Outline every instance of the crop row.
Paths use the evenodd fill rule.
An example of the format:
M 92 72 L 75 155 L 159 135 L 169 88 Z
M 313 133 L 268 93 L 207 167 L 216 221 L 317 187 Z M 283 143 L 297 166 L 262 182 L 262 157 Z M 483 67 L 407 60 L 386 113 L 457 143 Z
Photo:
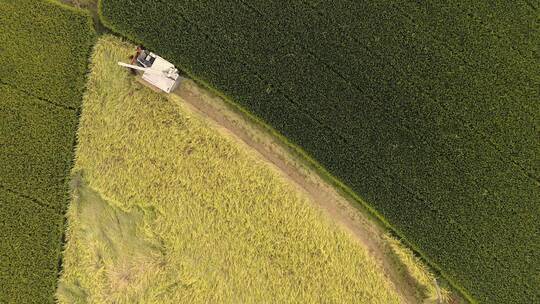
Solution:
M 383 16 L 376 15 L 375 11 L 381 11 L 380 7 L 369 8 L 385 4 L 367 4 L 363 6 L 353 1 L 348 1 L 347 14 L 342 14 L 340 10 L 331 9 L 337 4 L 322 1 L 318 7 L 324 18 L 313 18 L 305 27 L 315 24 L 323 28 L 319 31 L 312 31 L 310 39 L 328 45 L 321 50 L 333 47 L 329 41 L 338 37 L 362 37 L 362 40 L 351 39 L 347 41 L 352 49 L 366 46 L 393 70 L 385 70 L 385 74 L 399 77 L 401 83 L 411 83 L 419 89 L 427 92 L 429 97 L 424 103 L 434 108 L 445 106 L 448 117 L 466 121 L 487 134 L 500 146 L 506 157 L 517 159 L 530 172 L 538 178 L 540 168 L 533 155 L 538 155 L 537 135 L 539 126 L 536 117 L 540 110 L 537 101 L 540 95 L 539 86 L 538 66 L 533 59 L 522 56 L 502 39 L 491 35 L 489 31 L 460 16 L 465 14 L 454 11 L 445 11 L 440 3 L 423 11 L 418 4 L 403 3 L 388 7 Z M 288 21 L 301 13 L 297 8 L 290 17 L 282 15 L 288 11 L 281 9 L 279 18 L 271 16 L 273 20 L 283 20 L 285 24 L 295 24 Z M 367 30 L 376 33 L 378 29 L 395 34 L 382 36 L 366 35 Z M 366 22 L 358 18 L 360 14 L 374 17 Z M 399 9 L 407 8 L 409 18 L 405 18 Z M 319 32 L 325 32 L 328 38 L 316 37 Z M 324 28 L 325 20 L 332 20 L 331 24 Z M 336 39 L 334 45 L 344 40 Z M 447 31 L 448 26 L 455 31 Z M 412 91 L 407 87 L 404 92 Z
M 84 89 L 87 58 L 95 35 L 90 15 L 49 0 L 0 0 L 0 92 L 0 240 L 0 303 L 53 303 L 60 262 L 64 213 L 68 198 L 68 178 L 72 161 L 77 127 L 78 113 Z
M 394 107 L 392 111 L 416 110 L 420 113 L 401 113 L 401 117 L 409 124 L 424 121 L 415 117 L 420 114 L 441 117 L 432 114 L 443 111 L 449 120 L 463 120 L 482 133 L 489 134 L 492 141 L 496 142 L 506 158 L 516 158 L 533 175 L 538 176 L 537 162 L 534 162 L 535 151 L 538 151 L 535 115 L 540 109 L 537 104 L 538 90 L 533 86 L 522 85 L 530 82 L 518 75 L 523 75 L 523 69 L 516 69 L 514 63 L 505 65 L 510 68 L 512 73 L 504 72 L 503 74 L 517 75 L 508 77 L 518 83 L 513 86 L 502 84 L 496 87 L 505 90 L 512 88 L 511 94 L 494 90 L 496 80 L 485 77 L 488 71 L 469 66 L 465 63 L 457 67 L 461 59 L 458 52 L 448 51 L 448 45 L 432 37 L 431 32 L 434 25 L 425 26 L 429 31 L 419 32 L 418 25 L 400 16 L 399 12 L 382 16 L 375 14 L 373 9 L 362 7 L 361 11 L 374 19 L 363 22 L 351 22 L 359 17 L 351 14 L 354 9 L 349 8 L 349 15 L 338 13 L 336 17 L 331 15 L 336 4 L 321 9 L 321 16 L 294 2 L 289 2 L 278 10 L 270 2 L 258 1 L 249 3 L 260 11 L 268 19 L 279 23 L 274 27 L 285 28 L 281 33 L 297 33 L 308 41 L 313 51 L 325 62 L 330 62 L 351 82 L 362 88 L 377 88 L 381 82 L 393 87 L 393 94 L 401 97 L 402 107 L 396 108 L 393 104 L 393 100 L 388 101 L 379 94 L 381 104 L 387 104 Z M 394 34 L 377 36 L 379 29 Z M 520 128 L 500 127 L 519 123 Z M 360 75 L 375 80 L 371 82 L 363 80 Z M 304 28 L 315 29 L 305 33 L 300 32 Z M 426 98 L 417 98 L 421 93 L 426 94 Z M 534 73 L 529 73 L 524 77 L 534 77 Z M 432 123 L 442 124 L 439 118 Z M 492 66 L 484 61 L 483 66 Z M 499 68 L 501 64 L 492 64 Z M 525 103 L 521 108 L 518 103 Z M 484 80 L 478 76 L 484 75 Z M 372 5 L 384 5 L 379 3 Z
M 63 216 L 47 208 L 40 206 L 28 199 L 23 198 L 0 188 L 0 248 L 0 280 L 1 284 L 0 303 L 54 303 L 52 296 L 55 288 L 58 270 L 58 261 L 61 248 L 60 242 L 62 231 Z
M 482 27 L 491 34 L 499 37 L 496 43 L 503 43 L 506 45 L 500 50 L 506 50 L 510 48 L 517 52 L 521 57 L 525 57 L 531 60 L 533 64 L 535 60 L 535 56 L 538 56 L 538 49 L 533 47 L 540 43 L 538 34 L 539 26 L 537 22 L 538 12 L 538 8 L 534 9 L 529 5 L 530 1 L 525 0 L 508 2 L 504 1 L 499 1 L 495 4 L 495 8 L 486 2 L 477 1 L 475 2 L 469 2 L 463 1 L 457 5 L 438 4 L 446 10 L 453 11 L 451 14 L 456 16 L 456 18 L 462 18 L 474 23 L 478 26 Z M 432 7 L 434 0 L 426 3 L 420 8 L 427 11 Z M 531 66 L 527 68 L 535 68 Z
M 0 54 L 0 81 L 12 85 L 41 98 L 73 108 L 80 107 L 80 97 L 84 93 L 85 78 L 80 76 L 85 74 L 87 66 L 86 57 L 79 56 L 87 54 L 92 44 L 94 32 L 87 29 L 93 28 L 92 20 L 87 13 L 62 6 L 49 0 L 2 0 L 0 14 L 0 39 L 1 43 Z
M 9 86 L 0 84 L 0 95 L 3 99 L 0 105 L 0 142 L 2 142 L 0 149 L 0 184 L 14 191 L 26 194 L 44 201 L 52 208 L 59 211 L 65 206 L 66 191 L 65 182 L 73 152 L 73 146 L 77 124 L 77 116 L 75 111 L 52 105 L 44 101 L 29 96 Z
M 418 70 L 406 71 L 400 71 L 408 76 L 397 81 L 393 77 L 399 76 L 398 65 L 385 63 L 391 62 L 398 52 L 404 53 L 399 47 L 391 50 L 391 56 L 382 59 L 372 54 L 380 54 L 382 51 L 375 49 L 372 53 L 358 40 L 350 40 L 350 36 L 345 34 L 343 30 L 336 26 L 337 30 L 330 27 L 323 27 L 325 19 L 315 19 L 310 24 L 302 23 L 310 16 L 297 8 L 287 17 L 287 9 L 274 9 L 273 11 L 268 8 L 273 3 L 264 2 L 250 2 L 249 6 L 256 6 L 263 12 L 258 15 L 271 21 L 282 21 L 282 23 L 274 24 L 273 28 L 286 28 L 280 31 L 282 35 L 281 40 L 284 43 L 295 40 L 294 33 L 298 36 L 307 36 L 304 40 L 310 42 L 311 50 L 324 62 L 330 62 L 346 81 L 369 94 L 373 91 L 380 91 L 380 82 L 384 83 L 391 88 L 386 94 L 377 93 L 375 102 L 382 106 L 389 105 L 391 113 L 400 116 L 404 123 L 408 123 L 411 129 L 418 128 L 413 124 L 425 121 L 416 117 L 421 114 L 428 115 L 424 119 L 433 119 L 429 116 L 442 112 L 447 112 L 450 121 L 460 118 L 452 116 L 455 108 L 448 110 L 449 105 L 444 105 L 432 95 L 418 101 L 418 94 L 426 94 L 416 86 L 411 85 L 411 78 L 421 82 L 416 74 L 420 74 Z M 534 155 L 535 141 L 534 132 L 522 132 L 523 146 L 513 150 L 529 153 L 528 156 Z M 403 54 L 400 62 L 411 62 L 418 57 L 422 60 L 409 66 L 423 65 L 423 61 L 432 61 L 434 58 L 426 58 L 415 50 L 411 50 L 411 55 Z M 523 128 L 534 129 L 531 114 L 527 115 L 520 114 L 512 119 L 519 119 Z M 327 51 L 341 48 L 339 44 L 353 44 L 351 48 L 334 51 Z M 406 26 L 398 24 L 395 28 L 387 29 L 396 32 L 402 31 Z M 415 34 L 405 32 L 401 38 L 405 39 Z M 300 31 L 304 28 L 315 29 L 304 34 Z M 294 7 L 294 2 L 288 2 L 284 7 Z M 451 95 L 451 90 L 441 90 L 437 89 Z M 433 67 L 428 67 L 425 71 L 432 71 Z M 395 96 L 399 96 L 402 100 L 396 100 Z M 397 108 L 396 103 L 404 104 Z M 506 139 L 516 137 L 507 135 Z M 417 41 L 410 45 L 419 45 Z M 419 112 L 410 114 L 411 110 Z M 374 45 L 367 41 L 366 45 Z M 349 109 L 343 109 L 347 114 Z M 440 123 L 438 118 L 434 123 Z M 272 11 L 277 13 L 271 16 Z M 308 16 L 304 19 L 302 14 Z M 443 54 L 445 58 L 450 56 Z M 248 43 L 248 47 L 253 45 Z M 341 111 L 341 107 L 336 109 Z M 509 120 L 507 115 L 505 119 Z
M 369 202 L 421 251 L 444 270 L 446 274 L 482 302 L 522 301 L 539 295 L 530 288 L 532 280 L 531 265 L 540 258 L 531 251 L 530 243 L 535 239 L 535 225 L 538 206 L 535 201 L 539 196 L 537 184 L 510 161 L 481 132 L 471 132 L 477 126 L 461 123 L 464 117 L 448 111 L 465 105 L 441 106 L 437 103 L 453 101 L 455 87 L 446 88 L 439 86 L 443 81 L 424 81 L 429 90 L 422 87 L 422 79 L 441 77 L 441 71 L 424 62 L 446 56 L 447 46 L 424 50 L 437 43 L 422 35 L 426 30 L 416 31 L 396 13 L 374 7 L 361 23 L 367 27 L 344 35 L 337 32 L 347 28 L 333 27 L 331 22 L 307 13 L 308 7 L 299 6 L 288 16 L 283 15 L 294 5 L 294 1 L 274 7 L 269 1 L 241 2 L 178 1 L 153 6 L 142 16 L 137 11 L 138 2 L 104 1 L 102 14 L 114 29 L 153 49 L 217 88 L 264 120 L 301 147 Z M 459 93 L 466 97 L 477 92 L 479 87 L 464 87 Z M 449 65 L 447 71 L 465 78 L 466 73 Z M 530 112 L 512 109 L 512 113 L 530 118 Z M 337 15 L 346 8 L 324 10 Z M 413 33 L 420 36 L 400 43 Z M 148 24 L 157 24 L 159 19 L 160 28 L 148 28 Z M 433 93 L 445 91 L 434 100 Z M 352 33 L 357 33 L 356 39 L 348 40 Z M 358 41 L 365 41 L 365 46 L 358 45 Z

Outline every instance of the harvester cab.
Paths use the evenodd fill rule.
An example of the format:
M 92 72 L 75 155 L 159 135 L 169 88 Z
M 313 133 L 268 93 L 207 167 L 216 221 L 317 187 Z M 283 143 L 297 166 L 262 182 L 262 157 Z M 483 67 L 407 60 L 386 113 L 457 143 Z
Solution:
M 179 84 L 181 79 L 178 69 L 171 63 L 153 53 L 148 51 L 141 47 L 138 47 L 136 55 L 132 59 L 130 64 L 118 62 L 119 65 L 132 69 L 134 71 L 138 71 L 142 72 L 142 79 L 154 86 L 167 93 L 174 91 Z

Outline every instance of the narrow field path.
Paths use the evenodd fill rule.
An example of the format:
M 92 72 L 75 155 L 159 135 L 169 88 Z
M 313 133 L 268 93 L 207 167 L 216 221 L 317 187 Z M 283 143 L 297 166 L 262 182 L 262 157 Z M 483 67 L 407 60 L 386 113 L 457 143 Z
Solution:
M 283 147 L 279 140 L 258 126 L 254 126 L 239 112 L 230 108 L 223 99 L 211 93 L 190 80 L 185 80 L 174 93 L 182 99 L 187 107 L 204 117 L 208 118 L 220 131 L 230 134 L 244 144 L 255 150 L 260 157 L 269 162 L 286 178 L 309 196 L 316 205 L 353 235 L 381 265 L 385 274 L 392 282 L 405 303 L 420 303 L 416 293 L 415 282 L 397 269 L 397 265 L 383 239 L 384 231 L 369 219 L 367 215 L 351 205 L 351 201 L 341 195 L 331 186 Z

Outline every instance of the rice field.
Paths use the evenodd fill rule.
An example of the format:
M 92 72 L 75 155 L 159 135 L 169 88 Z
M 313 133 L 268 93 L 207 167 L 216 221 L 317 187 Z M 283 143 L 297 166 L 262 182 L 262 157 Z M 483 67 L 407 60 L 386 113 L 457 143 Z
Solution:
M 540 58 L 539 54 L 540 36 L 538 1 L 373 1 L 333 0 L 246 1 L 178 0 L 161 1 L 133 0 L 100 0 L 100 16 L 108 28 L 161 54 L 202 84 L 211 88 L 270 127 L 288 141 L 289 145 L 306 156 L 339 186 L 368 208 L 470 301 L 477 303 L 540 303 L 539 275 L 540 255 L 540 236 L 538 226 L 540 211 Z
M 117 60 L 126 60 L 134 47 L 110 35 L 99 40 L 93 53 L 87 93 L 83 103 L 72 183 L 73 199 L 68 211 L 68 227 L 63 269 L 57 294 L 60 303 L 287 303 L 402 303 L 400 297 L 377 263 L 360 244 L 311 205 L 307 197 L 283 178 L 277 171 L 262 161 L 246 147 L 213 127 L 182 105 L 182 100 L 174 96 L 166 98 L 141 85 L 125 70 L 116 65 Z
M 62 5 L 53 0 L 0 0 L 0 303 L 53 303 L 61 264 L 62 238 L 64 227 L 64 216 L 69 198 L 69 175 L 73 159 L 79 109 L 84 89 L 87 62 L 95 37 L 90 16 L 86 12 Z

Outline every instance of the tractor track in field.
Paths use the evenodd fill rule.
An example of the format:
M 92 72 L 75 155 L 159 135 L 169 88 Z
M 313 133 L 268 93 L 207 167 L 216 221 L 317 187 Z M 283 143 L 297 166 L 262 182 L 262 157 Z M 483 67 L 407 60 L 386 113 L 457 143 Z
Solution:
M 221 131 L 227 133 L 252 149 L 263 159 L 271 164 L 283 176 L 289 180 L 303 192 L 321 209 L 341 226 L 347 230 L 366 248 L 368 253 L 378 261 L 384 273 L 390 280 L 405 303 L 420 303 L 416 291 L 416 284 L 413 279 L 398 271 L 396 261 L 389 255 L 390 251 L 383 239 L 384 231 L 370 220 L 367 216 L 351 205 L 351 201 L 341 195 L 331 186 L 309 169 L 293 156 L 284 148 L 282 143 L 260 127 L 250 125 L 249 119 L 231 108 L 222 98 L 215 96 L 190 80 L 185 80 L 174 93 L 178 96 L 189 109 L 207 118 Z

